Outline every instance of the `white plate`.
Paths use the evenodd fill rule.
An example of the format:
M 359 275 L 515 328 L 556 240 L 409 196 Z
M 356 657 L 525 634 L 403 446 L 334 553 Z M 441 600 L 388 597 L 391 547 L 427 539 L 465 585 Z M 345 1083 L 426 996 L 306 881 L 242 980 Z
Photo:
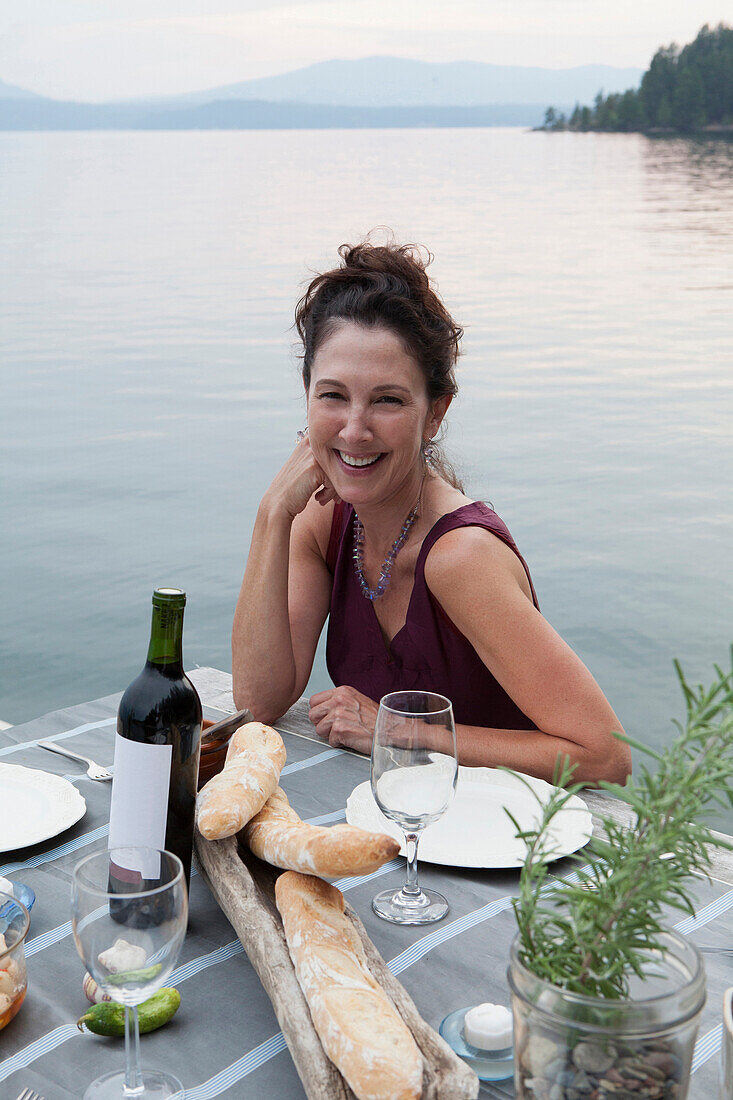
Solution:
M 456 866 L 482 868 L 518 868 L 524 861 L 527 846 L 515 836 L 516 829 L 504 809 L 509 809 L 523 829 L 537 826 L 541 810 L 555 788 L 544 781 L 528 776 L 522 778 L 496 769 L 459 767 L 455 798 L 442 818 L 428 826 L 420 840 L 418 861 Z M 592 835 L 592 816 L 585 803 L 577 796 L 572 796 L 554 819 L 549 835 L 553 846 L 548 861 L 563 857 L 583 847 Z M 370 782 L 365 782 L 356 787 L 347 800 L 346 819 L 348 823 L 365 829 L 387 833 L 401 842 L 401 853 L 405 855 L 404 836 L 400 828 L 382 814 L 373 797 Z
M 56 836 L 81 819 L 86 811 L 86 801 L 72 784 L 62 777 L 17 765 L 0 763 L 0 853 L 26 847 Z

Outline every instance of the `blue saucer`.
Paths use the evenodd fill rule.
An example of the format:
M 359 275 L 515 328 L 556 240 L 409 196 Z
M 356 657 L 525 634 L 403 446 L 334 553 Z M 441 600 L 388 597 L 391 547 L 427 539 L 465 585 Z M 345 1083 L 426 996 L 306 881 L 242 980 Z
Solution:
M 459 1056 L 467 1062 L 481 1080 L 488 1081 L 496 1081 L 508 1079 L 514 1075 L 513 1047 L 498 1051 L 485 1051 L 468 1044 L 463 1037 L 463 1021 L 468 1008 L 463 1008 L 452 1013 L 443 1020 L 439 1028 L 439 1033 Z
M 17 882 L 12 882 L 14 897 L 24 905 L 29 911 L 32 909 L 36 896 L 34 891 L 27 885 Z

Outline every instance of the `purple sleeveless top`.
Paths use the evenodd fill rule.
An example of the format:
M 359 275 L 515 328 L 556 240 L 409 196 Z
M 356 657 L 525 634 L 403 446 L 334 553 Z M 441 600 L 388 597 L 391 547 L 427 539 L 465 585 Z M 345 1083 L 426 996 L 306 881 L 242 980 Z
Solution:
M 333 582 L 327 640 L 327 668 L 335 686 L 349 685 L 376 701 L 391 691 L 418 689 L 441 693 L 452 701 L 456 723 L 503 729 L 536 729 L 535 725 L 517 706 L 486 667 L 467 638 L 457 628 L 428 589 L 423 572 L 430 548 L 446 532 L 466 526 L 480 526 L 494 533 L 516 553 L 528 576 L 534 604 L 538 606 L 529 571 L 503 521 L 482 502 L 473 502 L 441 517 L 425 537 L 416 562 L 415 578 L 405 623 L 387 649 L 372 602 L 363 595 L 353 566 L 353 507 L 340 503 L 334 510 L 326 563 L 333 576 Z

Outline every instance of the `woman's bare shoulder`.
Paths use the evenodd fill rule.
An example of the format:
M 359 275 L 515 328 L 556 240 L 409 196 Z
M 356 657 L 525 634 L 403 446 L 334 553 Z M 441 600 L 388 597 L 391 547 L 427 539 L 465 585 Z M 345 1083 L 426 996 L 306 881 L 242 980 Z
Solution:
M 429 587 L 433 588 L 432 582 L 440 584 L 444 574 L 453 582 L 457 569 L 476 568 L 509 569 L 515 576 L 520 574 L 513 567 L 518 564 L 520 573 L 524 571 L 514 552 L 503 541 L 500 537 L 484 527 L 470 525 L 457 527 L 442 534 L 435 542 L 428 553 L 425 564 L 425 574 Z M 468 505 L 476 503 L 474 499 L 437 477 L 429 483 L 426 504 L 428 530 L 446 516 Z
M 425 564 L 425 578 L 428 586 L 439 599 L 446 585 L 453 588 L 459 579 L 469 599 L 472 583 L 517 583 L 531 601 L 531 590 L 524 566 L 515 552 L 501 537 L 485 527 L 477 526 L 463 526 L 448 531 L 436 540 L 427 557 Z

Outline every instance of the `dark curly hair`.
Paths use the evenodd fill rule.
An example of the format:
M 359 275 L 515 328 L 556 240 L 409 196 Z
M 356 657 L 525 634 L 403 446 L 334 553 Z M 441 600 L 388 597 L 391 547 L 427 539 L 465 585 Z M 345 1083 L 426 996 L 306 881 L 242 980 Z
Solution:
M 463 330 L 452 318 L 431 284 L 426 269 L 434 257 L 416 245 L 371 244 L 368 240 L 355 246 L 344 244 L 337 250 L 342 261 L 339 267 L 314 277 L 296 307 L 295 324 L 303 346 L 302 376 L 305 387 L 309 388 L 313 361 L 320 346 L 343 321 L 370 327 L 384 327 L 398 335 L 423 372 L 430 401 L 458 393 L 455 370 Z M 453 485 L 459 485 L 454 472 L 443 457 L 432 463 Z

